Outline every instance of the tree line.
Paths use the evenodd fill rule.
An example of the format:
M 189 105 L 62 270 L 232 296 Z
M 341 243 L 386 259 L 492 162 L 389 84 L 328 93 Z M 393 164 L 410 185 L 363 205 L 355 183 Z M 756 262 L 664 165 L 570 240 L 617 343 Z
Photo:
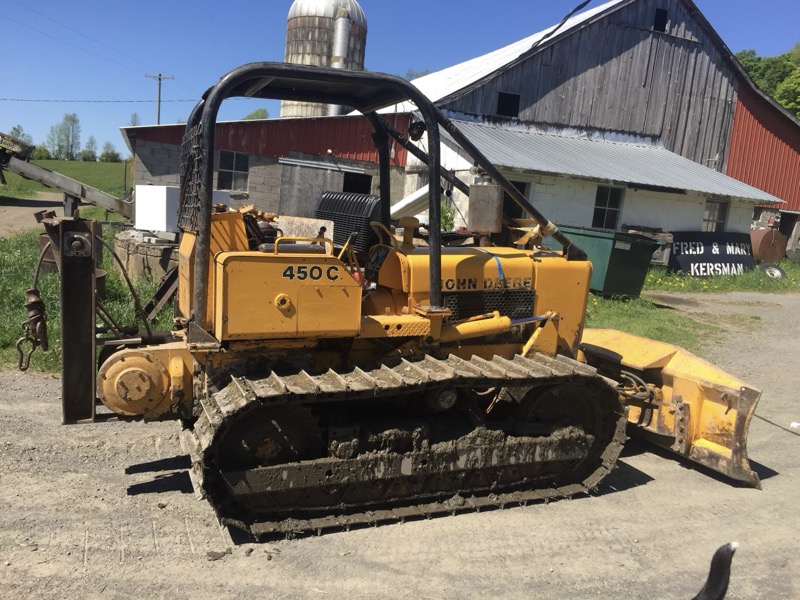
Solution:
M 788 52 L 775 56 L 764 57 L 758 56 L 755 50 L 743 50 L 735 55 L 741 65 L 762 91 L 766 93 L 800 119 L 800 41 Z
M 81 146 L 81 132 L 80 121 L 77 114 L 73 113 L 64 115 L 62 121 L 52 126 L 44 143 L 36 145 L 32 156 L 33 160 L 62 160 L 96 162 L 122 162 L 122 157 L 111 142 L 106 142 L 98 153 L 98 144 L 94 136 L 90 135 L 86 141 L 85 145 Z M 33 138 L 18 124 L 11 128 L 9 135 L 34 146 Z M 138 125 L 139 121 L 138 115 L 134 113 L 131 117 L 131 125 Z

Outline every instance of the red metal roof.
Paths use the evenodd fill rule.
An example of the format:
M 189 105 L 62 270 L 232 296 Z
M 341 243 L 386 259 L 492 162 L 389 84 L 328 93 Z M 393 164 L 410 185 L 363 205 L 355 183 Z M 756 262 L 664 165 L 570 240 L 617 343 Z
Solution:
M 739 87 L 726 174 L 785 200 L 787 204 L 776 206 L 783 210 L 800 211 L 800 126 L 744 83 Z
M 378 155 L 372 140 L 372 126 L 363 116 L 343 116 L 338 117 L 308 118 L 226 122 L 217 123 L 215 148 L 243 152 L 259 156 L 288 157 L 290 151 L 322 156 L 326 156 L 330 149 L 336 158 L 378 163 Z M 130 131 L 136 139 L 177 145 L 181 144 L 185 125 L 138 127 Z M 382 115 L 402 133 L 407 134 L 410 118 L 408 114 Z M 407 150 L 396 143 L 391 165 L 405 167 L 407 158 Z

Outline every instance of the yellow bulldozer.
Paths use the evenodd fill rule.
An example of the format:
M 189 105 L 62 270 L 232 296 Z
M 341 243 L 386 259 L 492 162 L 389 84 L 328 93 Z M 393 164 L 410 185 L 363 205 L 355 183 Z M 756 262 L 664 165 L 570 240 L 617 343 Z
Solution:
M 180 421 L 196 492 L 210 501 L 222 522 L 259 537 L 310 532 L 572 496 L 592 491 L 614 468 L 628 432 L 640 434 L 682 456 L 748 485 L 759 486 L 745 450 L 748 426 L 761 393 L 679 348 L 614 331 L 583 329 L 592 267 L 585 254 L 549 221 L 499 172 L 456 126 L 411 84 L 395 76 L 271 63 L 249 63 L 228 73 L 203 96 L 188 119 L 181 160 L 179 225 L 181 233 L 172 331 L 154 332 L 141 305 L 142 323 L 135 329 L 115 324 L 95 295 L 95 259 L 101 240 L 91 219 L 48 216 L 43 221 L 56 254 L 62 282 L 63 422 L 80 423 L 109 418 Z M 328 103 L 359 110 L 373 127 L 381 178 L 375 195 L 323 192 L 334 231 L 308 237 L 269 235 L 247 214 L 212 204 L 216 118 L 223 100 L 240 96 Z M 440 181 L 461 190 L 489 221 L 501 220 L 503 192 L 529 213 L 534 233 L 505 247 L 491 240 L 492 223 L 476 225 L 473 245 L 442 246 Z M 390 139 L 426 163 L 430 178 L 427 244 L 414 243 L 415 219 L 392 224 L 389 178 Z M 440 165 L 441 132 L 457 142 L 485 178 L 468 186 Z M 378 110 L 408 100 L 417 106 L 415 129 L 428 137 L 425 151 L 383 118 Z M 28 293 L 27 339 L 41 343 L 44 313 L 37 289 Z M 564 249 L 553 252 L 533 243 L 537 236 L 552 236 Z

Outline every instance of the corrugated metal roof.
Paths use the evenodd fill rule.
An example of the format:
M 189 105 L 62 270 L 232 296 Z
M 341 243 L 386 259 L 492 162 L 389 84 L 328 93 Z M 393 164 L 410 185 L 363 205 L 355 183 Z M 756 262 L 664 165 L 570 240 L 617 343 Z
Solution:
M 574 177 L 659 188 L 683 190 L 759 203 L 777 203 L 781 200 L 765 192 L 662 148 L 633 144 L 565 137 L 493 125 L 456 121 L 456 125 L 485 155 L 496 166 L 539 173 Z M 445 132 L 443 139 L 448 145 L 454 143 Z

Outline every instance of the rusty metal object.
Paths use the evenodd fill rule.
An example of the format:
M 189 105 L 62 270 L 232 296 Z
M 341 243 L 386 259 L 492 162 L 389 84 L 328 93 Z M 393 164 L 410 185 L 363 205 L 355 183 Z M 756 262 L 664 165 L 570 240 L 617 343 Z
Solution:
M 788 237 L 773 227 L 768 229 L 750 229 L 750 238 L 754 257 L 757 263 L 778 263 L 786 257 L 788 241 Z
M 24 334 L 16 343 L 16 348 L 19 356 L 18 367 L 20 371 L 26 371 L 29 367 L 32 354 L 40 346 L 43 351 L 47 351 L 49 345 L 47 331 L 45 305 L 41 298 L 39 290 L 34 287 L 26 291 L 25 307 L 28 312 L 26 320 L 22 324 Z M 30 346 L 27 352 L 23 349 L 25 344 Z

